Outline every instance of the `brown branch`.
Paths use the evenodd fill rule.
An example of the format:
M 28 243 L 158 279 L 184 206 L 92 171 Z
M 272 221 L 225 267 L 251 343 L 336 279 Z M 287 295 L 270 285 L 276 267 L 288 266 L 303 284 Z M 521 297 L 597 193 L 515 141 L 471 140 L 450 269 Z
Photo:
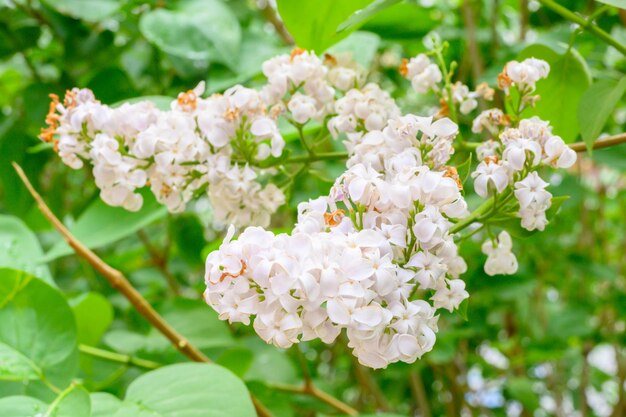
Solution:
M 196 362 L 211 363 L 211 360 L 167 323 L 163 318 L 133 286 L 124 275 L 104 262 L 101 258 L 75 238 L 71 233 L 53 213 L 40 195 L 35 189 L 22 169 L 17 163 L 13 162 L 12 164 L 18 175 L 34 199 L 43 214 L 74 250 L 76 254 L 84 259 L 108 281 L 112 287 L 122 293 L 138 312 L 153 326 L 170 341 L 175 348 L 190 359 Z M 264 417 L 272 417 L 271 413 L 253 397 L 251 398 L 259 416 Z
M 302 387 L 283 384 L 273 384 L 267 385 L 271 388 L 282 391 L 298 394 L 308 395 L 312 397 L 316 398 L 339 411 L 350 416 L 355 416 L 359 415 L 359 411 L 329 394 L 321 390 L 311 383 L 303 385 Z
M 274 28 L 278 34 L 285 44 L 290 45 L 294 45 L 294 40 L 290 33 L 287 30 L 284 24 L 278 15 L 275 9 L 267 2 L 266 6 L 260 9 L 263 16 Z
M 592 148 L 595 149 L 600 149 L 616 145 L 623 143 L 626 143 L 626 133 L 622 133 L 620 134 L 606 137 L 598 139 L 593 143 Z M 583 142 L 578 142 L 569 145 L 571 149 L 577 152 L 587 152 L 587 145 Z

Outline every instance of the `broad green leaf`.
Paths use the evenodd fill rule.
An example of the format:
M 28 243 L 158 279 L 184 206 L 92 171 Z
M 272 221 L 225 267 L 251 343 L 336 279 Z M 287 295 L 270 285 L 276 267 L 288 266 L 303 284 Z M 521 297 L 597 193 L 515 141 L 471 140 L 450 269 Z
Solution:
M 166 321 L 193 344 L 202 349 L 233 346 L 234 341 L 226 323 L 218 318 L 216 313 L 201 300 L 195 300 L 180 298 L 165 303 L 157 307 L 157 311 L 163 316 Z M 129 354 L 144 351 L 153 353 L 173 349 L 171 343 L 161 333 L 154 329 L 150 329 L 146 335 L 122 329 L 117 329 L 107 333 L 104 339 L 106 344 L 117 351 Z
M 375 33 L 387 40 L 391 38 L 410 40 L 411 44 L 421 44 L 413 40 L 422 38 L 432 30 L 438 27 L 445 13 L 440 7 L 425 8 L 418 2 L 410 2 L 404 1 L 380 11 L 364 24 L 361 29 Z
M 25 271 L 39 277 L 54 286 L 53 281 L 48 266 L 34 261 L 42 257 L 43 251 L 37 238 L 33 232 L 17 217 L 6 215 L 0 215 L 0 267 L 7 267 Z
M 3 417 L 27 417 L 44 416 L 48 409 L 48 405 L 38 399 L 25 396 L 10 396 L 0 399 L 0 415 Z
M 113 320 L 113 308 L 108 300 L 99 293 L 90 292 L 81 295 L 70 302 L 76 321 L 78 343 L 90 345 L 94 345 L 98 344 L 100 340 L 111 324 Z
M 554 134 L 561 136 L 567 142 L 574 142 L 580 132 L 580 128 L 577 118 L 573 117 L 578 111 L 579 104 L 584 93 L 592 82 L 586 62 L 576 51 L 571 50 L 562 55 L 555 56 L 553 51 L 546 47 L 534 48 L 534 57 L 546 60 L 550 65 L 550 73 L 547 79 L 539 80 L 535 94 L 541 97 L 534 108 L 530 108 L 523 112 L 525 117 L 538 116 L 544 120 L 550 121 Z
M 626 9 L 626 0 L 596 0 L 601 3 L 602 3 L 619 8 L 624 9 Z
M 45 4 L 60 13 L 74 18 L 84 20 L 90 22 L 98 22 L 110 16 L 119 10 L 122 2 L 118 0 L 42 0 Z
M 182 3 L 181 7 L 175 10 L 156 9 L 143 15 L 140 21 L 140 29 L 145 38 L 165 52 L 176 57 L 192 60 L 214 60 L 222 62 L 234 69 L 237 64 L 241 39 L 241 30 L 238 20 L 229 8 L 220 0 L 196 0 Z
M 599 136 L 616 106 L 623 96 L 626 91 L 626 76 L 619 80 L 601 80 L 591 85 L 582 96 L 578 109 L 578 118 L 581 129 L 581 135 L 590 153 L 592 152 L 592 147 L 593 143 Z
M 180 298 L 169 302 L 157 308 L 168 323 L 188 339 L 192 344 L 201 349 L 219 347 L 232 346 L 234 341 L 225 321 L 219 320 L 216 312 L 203 301 Z M 151 329 L 145 347 L 148 351 L 161 351 L 170 347 L 171 343 L 155 329 Z
M 216 363 L 228 369 L 237 375 L 238 377 L 243 378 L 248 370 L 249 370 L 254 358 L 254 353 L 249 349 L 242 347 L 235 347 L 224 351 L 216 361 Z
M 320 53 L 347 36 L 353 31 L 357 29 L 358 24 L 337 34 L 337 27 L 357 11 L 364 8 L 370 4 L 372 0 L 277 0 L 278 11 L 289 32 L 294 38 L 298 46 L 307 49 L 313 50 Z
M 0 399 L 0 416 L 5 417 L 91 417 L 91 411 L 89 395 L 85 389 L 78 386 L 72 385 L 62 392 L 50 404 L 46 404 L 40 400 L 35 398 L 24 396 L 11 396 Z
M 122 405 L 122 401 L 113 395 L 108 393 L 100 392 L 90 394 L 91 406 L 91 413 L 90 417 L 110 417 L 114 415 L 120 409 Z
M 255 417 L 256 415 L 250 396 L 243 382 L 228 370 L 218 365 L 193 363 L 183 363 L 164 367 L 141 376 L 130 384 L 121 408 L 112 417 L 197 417 Z
M 61 393 L 49 406 L 45 416 L 56 417 L 83 417 L 90 416 L 91 412 L 90 400 L 89 393 L 83 388 L 79 386 L 73 385 Z M 36 417 L 40 416 L 32 416 Z
M 375 0 L 366 7 L 362 9 L 357 11 L 347 19 L 341 24 L 339 26 L 337 30 L 340 32 L 344 31 L 363 23 L 375 15 L 388 8 L 402 1 L 403 0 Z
M 380 38 L 378 35 L 368 32 L 362 32 L 358 31 L 353 33 L 338 43 L 329 48 L 327 52 L 334 54 L 349 53 L 356 62 L 366 69 L 370 68 L 372 64 L 380 43 Z
M 244 340 L 244 345 L 254 353 L 254 357 L 249 369 L 243 378 L 247 381 L 258 381 L 266 383 L 277 383 L 292 384 L 298 382 L 298 377 L 293 364 L 286 352 L 267 344 L 257 337 L 251 337 Z M 266 372 L 269 368 L 273 371 L 270 373 Z
M 76 347 L 76 329 L 73 314 L 62 294 L 41 280 L 23 272 L 9 269 L 0 269 L 0 341 L 3 360 L 1 364 L 0 379 L 11 380 L 28 380 L 48 378 L 50 374 L 60 375 L 57 384 L 66 385 L 73 376 L 73 369 L 67 365 L 78 355 Z M 5 361 L 12 352 L 15 354 L 10 361 Z
M 69 229 L 76 238 L 89 248 L 93 249 L 98 248 L 114 242 L 134 233 L 156 220 L 166 215 L 167 209 L 158 203 L 149 190 L 143 190 L 144 204 L 138 212 L 131 212 L 120 207 L 111 207 L 99 199 L 93 202 Z M 59 241 L 42 257 L 46 262 L 74 252 L 65 241 Z

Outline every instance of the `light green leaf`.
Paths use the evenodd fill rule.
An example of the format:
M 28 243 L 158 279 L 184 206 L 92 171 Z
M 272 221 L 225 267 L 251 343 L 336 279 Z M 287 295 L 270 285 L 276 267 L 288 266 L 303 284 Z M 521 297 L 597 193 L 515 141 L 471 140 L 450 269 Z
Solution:
M 380 38 L 378 35 L 368 32 L 355 32 L 330 48 L 326 51 L 332 54 L 350 53 L 353 59 L 363 67 L 366 69 L 370 68 L 380 44 Z
M 43 416 L 48 408 L 47 404 L 35 398 L 24 396 L 11 396 L 0 399 L 0 415 L 3 417 L 28 417 Z
M 524 113 L 524 117 L 537 116 L 544 120 L 549 121 L 555 134 L 560 136 L 567 142 L 574 142 L 580 131 L 579 121 L 571 116 L 577 113 L 582 96 L 592 82 L 586 62 L 575 50 L 571 50 L 562 55 L 557 55 L 549 48 L 544 46 L 534 48 L 534 57 L 546 60 L 550 65 L 550 73 L 547 79 L 541 80 L 537 83 L 537 88 L 535 94 L 539 95 L 540 99 L 534 108 L 527 109 Z
M 275 348 L 265 343 L 257 337 L 251 337 L 244 340 L 244 345 L 254 353 L 254 357 L 251 365 L 243 378 L 247 381 L 260 381 L 266 383 L 277 383 L 292 384 L 298 382 L 298 378 L 294 366 L 286 352 Z M 273 371 L 268 373 L 268 368 Z
M 43 251 L 37 238 L 33 232 L 17 217 L 6 215 L 0 215 L 0 267 L 7 267 L 25 271 L 39 277 L 49 283 L 54 285 L 50 272 L 47 265 L 33 261 L 42 257 Z
M 191 60 L 214 60 L 222 62 L 234 69 L 237 65 L 241 40 L 241 30 L 238 20 L 229 8 L 220 0 L 197 0 L 184 2 L 180 8 L 176 10 L 157 9 L 144 14 L 140 21 L 140 29 L 145 38 L 165 52 L 174 56 Z
M 593 143 L 599 136 L 616 106 L 623 96 L 626 91 L 626 76 L 619 80 L 602 80 L 593 84 L 586 90 L 581 99 L 578 109 L 578 118 L 581 129 L 581 134 L 589 152 L 591 153 Z
M 84 20 L 90 22 L 98 22 L 110 16 L 119 10 L 121 2 L 117 0 L 42 0 L 45 4 L 60 13 L 74 18 Z
M 599 2 L 612 6 L 623 9 L 626 9 L 626 0 L 596 0 Z
M 89 393 L 83 388 L 76 385 L 72 385 L 58 396 L 50 405 L 44 417 L 85 417 L 91 415 L 91 409 Z M 40 416 L 32 416 L 36 417 Z
M 520 218 L 514 215 L 513 215 L 502 218 L 494 218 L 489 224 L 506 230 L 513 236 L 519 238 L 527 238 L 537 233 L 539 230 L 534 230 L 530 231 L 522 227 Z M 551 198 L 551 206 L 546 212 L 546 218 L 550 221 L 554 218 L 562 204 L 570 198 L 569 196 L 557 196 Z
M 113 308 L 108 300 L 99 293 L 91 292 L 82 295 L 70 301 L 76 322 L 78 343 L 90 345 L 96 345 L 100 340 L 111 324 L 113 320 Z
M 250 396 L 243 382 L 228 370 L 220 366 L 211 364 L 186 363 L 168 366 L 152 371 L 141 376 L 130 384 L 121 408 L 113 417 L 192 417 L 255 417 L 256 415 Z
M 361 24 L 380 12 L 402 1 L 403 0 L 375 0 L 366 7 L 362 9 L 357 11 L 353 14 L 341 24 L 339 26 L 337 30 L 339 32 L 346 30 Z
M 100 392 L 90 394 L 91 406 L 91 417 L 110 417 L 114 415 L 120 409 L 122 405 L 122 401 L 113 395 L 108 393 Z
M 0 269 L 0 342 L 3 346 L 0 379 L 11 380 L 21 379 L 26 380 L 48 378 L 50 373 L 59 374 L 57 384 L 66 385 L 73 376 L 72 366 L 68 366 L 72 359 L 77 357 L 76 338 L 76 329 L 73 315 L 65 299 L 61 293 L 41 280 L 23 272 L 9 269 Z M 17 352 L 11 361 L 4 362 L 11 351 Z M 20 365 L 12 370 L 10 365 Z M 30 366 L 31 370 L 26 371 L 25 365 Z
M 349 35 L 353 31 L 357 29 L 357 24 L 337 34 L 337 27 L 358 10 L 362 9 L 370 4 L 372 0 L 277 0 L 278 11 L 289 32 L 294 38 L 298 46 L 320 52 Z
M 145 202 L 138 212 L 131 212 L 120 207 L 111 207 L 99 199 L 93 202 L 69 229 L 78 240 L 90 249 L 98 248 L 114 242 L 136 232 L 156 220 L 166 215 L 167 209 L 158 203 L 148 189 L 141 191 Z M 43 260 L 48 261 L 73 253 L 73 251 L 65 241 L 59 241 L 44 255 Z

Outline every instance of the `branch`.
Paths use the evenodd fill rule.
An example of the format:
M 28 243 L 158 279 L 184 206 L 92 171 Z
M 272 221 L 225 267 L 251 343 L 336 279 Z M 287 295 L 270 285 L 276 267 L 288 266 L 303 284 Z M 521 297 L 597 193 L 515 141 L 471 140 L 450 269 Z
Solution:
M 144 318 L 170 341 L 175 348 L 190 359 L 196 362 L 208 363 L 213 362 L 196 347 L 169 325 L 138 291 L 132 285 L 122 273 L 107 264 L 91 250 L 78 241 L 48 207 L 40 194 L 36 191 L 21 167 L 14 161 L 12 164 L 18 175 L 34 199 L 43 214 L 74 250 L 76 254 L 84 259 L 108 281 L 112 287 L 122 293 L 133 306 Z M 259 417 L 272 417 L 271 413 L 256 399 L 251 396 Z
M 598 139 L 592 144 L 592 149 L 600 149 L 616 145 L 623 143 L 626 143 L 626 133 L 619 134 Z M 577 152 L 587 152 L 587 145 L 583 142 L 578 142 L 569 145 L 571 149 Z
M 626 56 L 626 45 L 625 45 L 614 38 L 608 33 L 603 30 L 593 23 L 590 19 L 586 19 L 552 0 L 539 0 L 539 2 L 564 18 L 579 25 L 589 32 L 602 40 L 609 45 L 613 47 Z
M 284 24 L 279 17 L 275 9 L 271 6 L 269 0 L 265 7 L 261 8 L 260 10 L 263 16 L 274 28 L 278 34 L 285 44 L 290 45 L 294 45 L 294 40 L 290 33 L 287 30 Z
M 347 404 L 325 392 L 321 390 L 311 383 L 307 384 L 301 387 L 283 384 L 270 384 L 269 387 L 278 390 L 298 394 L 308 395 L 317 399 L 323 402 L 341 412 L 350 416 L 355 416 L 360 415 L 358 411 Z
M 110 361 L 146 369 L 156 369 L 164 365 L 159 363 L 135 357 L 130 355 L 113 352 L 91 346 L 80 344 L 79 349 L 80 352 L 91 356 Z

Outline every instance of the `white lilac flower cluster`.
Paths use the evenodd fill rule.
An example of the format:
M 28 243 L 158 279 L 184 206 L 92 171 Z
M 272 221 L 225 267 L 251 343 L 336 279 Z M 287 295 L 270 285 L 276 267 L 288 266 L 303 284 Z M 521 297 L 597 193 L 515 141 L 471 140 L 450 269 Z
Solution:
M 493 196 L 503 204 L 514 197 L 517 203 L 517 215 L 521 220 L 521 227 L 529 231 L 538 230 L 543 231 L 548 222 L 546 214 L 552 203 L 552 194 L 545 189 L 549 184 L 542 179 L 536 171 L 541 165 L 557 168 L 570 168 L 576 161 L 577 155 L 559 136 L 553 135 L 549 123 L 536 117 L 520 120 L 515 127 L 511 126 L 511 118 L 500 109 L 494 108 L 482 112 L 473 120 L 472 129 L 474 133 L 488 132 L 493 138 L 482 143 L 475 151 L 481 162 L 472 174 L 476 193 L 483 198 Z M 534 104 L 538 97 L 531 94 L 535 91 L 537 82 L 549 74 L 550 67 L 545 61 L 530 58 L 521 62 L 513 61 L 507 64 L 504 70 L 498 77 L 499 86 L 508 97 L 511 86 L 518 88 L 521 98 L 516 117 L 522 112 L 525 106 Z M 517 261 L 512 251 L 512 242 L 509 234 L 503 230 L 497 239 L 486 241 L 481 248 L 488 257 L 485 267 L 486 274 L 514 274 L 517 270 Z
M 202 84 L 195 89 L 179 95 L 168 111 L 159 110 L 151 102 L 145 101 L 113 108 L 99 102 L 89 89 L 75 89 L 67 92 L 63 104 L 54 97 L 48 117 L 50 126 L 42 135 L 42 139 L 53 142 L 62 160 L 73 169 L 80 169 L 87 160 L 92 166 L 96 184 L 100 189 L 101 198 L 108 204 L 134 211 L 141 209 L 143 199 L 138 189 L 149 186 L 157 200 L 173 212 L 181 212 L 195 193 L 210 183 L 209 197 L 218 219 L 223 222 L 243 225 L 256 224 L 269 225 L 269 216 L 285 201 L 282 191 L 272 184 L 263 187 L 256 179 L 264 172 L 251 169 L 246 162 L 281 155 L 284 142 L 273 119 L 266 114 L 265 105 L 257 91 L 239 86 L 232 87 L 222 94 L 203 99 L 199 97 L 203 90 Z M 234 158 L 243 156 L 247 159 L 240 161 Z
M 437 329 L 437 309 L 443 308 L 453 311 L 468 296 L 464 282 L 457 277 L 467 269 L 450 234 L 451 220 L 467 216 L 467 207 L 454 174 L 443 167 L 443 155 L 451 155 L 451 141 L 458 132 L 457 126 L 448 119 L 437 120 L 408 115 L 392 120 L 382 129 L 367 132 L 352 150 L 347 170 L 335 183 L 329 196 L 299 204 L 298 222 L 291 235 L 283 234 L 276 235 L 261 228 L 248 228 L 235 240 L 231 240 L 233 229 L 218 251 L 211 253 L 207 259 L 205 298 L 222 319 L 248 324 L 254 315 L 253 327 L 263 340 L 285 349 L 295 343 L 318 338 L 330 344 L 344 328 L 354 355 L 365 365 L 378 369 L 397 361 L 412 362 L 433 348 Z
M 461 114 L 468 114 L 477 108 L 479 97 L 489 101 L 493 100 L 494 90 L 485 83 L 477 85 L 475 91 L 471 91 L 469 87 L 461 82 L 457 82 L 450 85 L 450 98 L 441 83 L 445 81 L 440 68 L 425 54 L 420 54 L 410 59 L 404 59 L 401 64 L 399 70 L 401 75 L 411 81 L 411 86 L 415 92 L 422 94 L 432 91 L 439 95 L 442 103 L 446 103 L 451 98 L 454 105 L 459 107 Z

